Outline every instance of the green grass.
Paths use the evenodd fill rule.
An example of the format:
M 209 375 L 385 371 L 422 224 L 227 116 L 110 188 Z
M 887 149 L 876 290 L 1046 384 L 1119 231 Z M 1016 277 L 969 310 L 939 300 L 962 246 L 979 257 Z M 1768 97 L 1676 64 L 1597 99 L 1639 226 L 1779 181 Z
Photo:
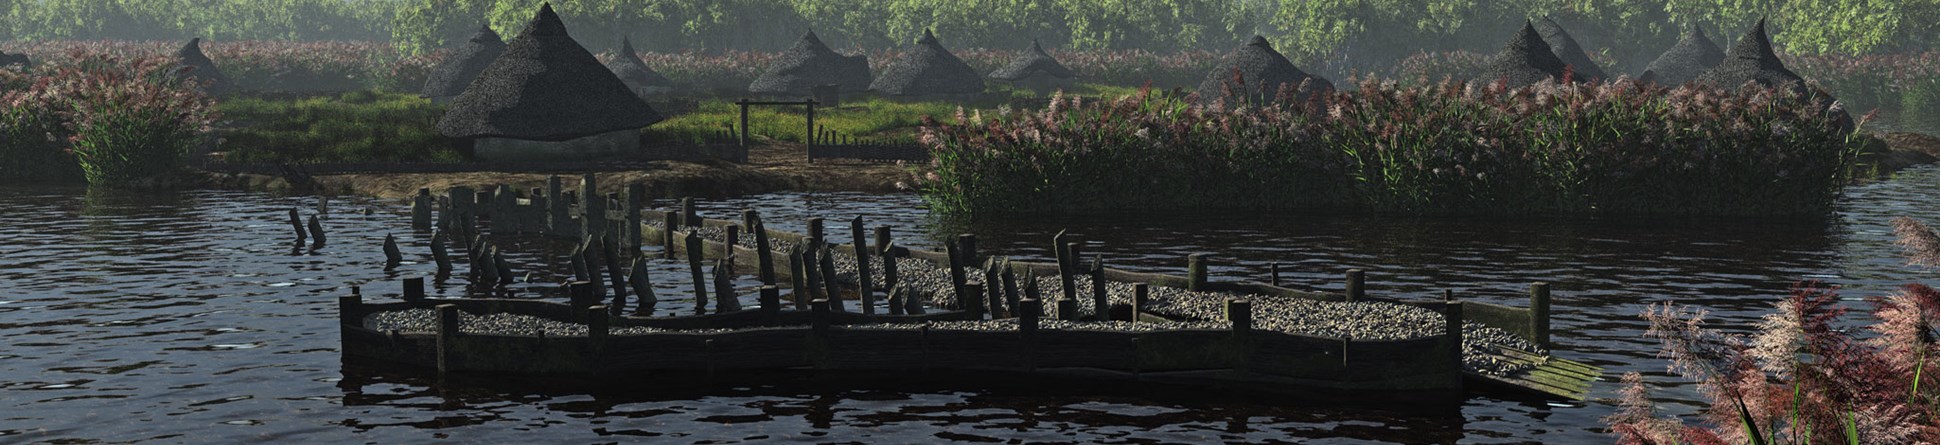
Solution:
M 456 162 L 464 159 L 450 140 L 438 134 L 434 124 L 443 113 L 443 107 L 411 94 L 369 92 L 351 92 L 339 96 L 295 99 L 235 98 L 222 101 L 218 106 L 226 123 L 221 131 L 222 147 L 229 162 Z
M 847 98 L 838 108 L 817 107 L 815 124 L 844 135 L 884 142 L 906 143 L 915 141 L 915 129 L 925 114 L 944 121 L 958 111 L 959 104 L 944 102 L 897 102 L 873 96 Z M 738 125 L 738 110 L 732 99 L 704 100 L 697 111 L 674 117 L 643 130 L 648 141 L 663 142 L 687 141 L 698 142 L 731 123 Z M 758 136 L 784 142 L 803 143 L 806 131 L 804 106 L 757 106 L 750 109 L 749 123 L 752 137 Z M 1035 96 L 1030 91 L 1011 90 L 1007 85 L 992 82 L 989 89 L 998 98 L 961 105 L 966 113 L 976 110 L 994 110 L 1008 103 L 1001 97 L 1028 98 Z M 1081 84 L 1068 94 L 1115 97 L 1137 94 L 1139 88 Z

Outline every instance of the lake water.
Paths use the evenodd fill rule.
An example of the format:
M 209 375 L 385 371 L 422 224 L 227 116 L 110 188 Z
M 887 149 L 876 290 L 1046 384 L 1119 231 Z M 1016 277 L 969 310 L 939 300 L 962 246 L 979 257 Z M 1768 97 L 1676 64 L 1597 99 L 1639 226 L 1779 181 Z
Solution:
M 399 203 L 337 198 L 324 219 L 329 239 L 322 248 L 294 247 L 286 212 L 292 205 L 314 214 L 314 198 L 211 191 L 135 195 L 91 194 L 82 189 L 0 188 L 0 432 L 0 443 L 236 443 L 241 442 L 414 443 L 443 438 L 465 443 L 738 443 L 772 441 L 851 443 L 1200 443 L 1608 443 L 1599 418 L 1612 412 L 1608 402 L 1552 403 L 1479 395 L 1450 403 L 1353 405 L 1081 384 L 1042 385 L 984 382 L 968 387 L 940 382 L 786 378 L 703 381 L 558 381 L 466 376 L 448 378 L 343 364 L 339 353 L 334 299 L 356 284 L 372 296 L 397 292 L 397 280 L 431 273 L 425 233 L 412 233 Z M 1826 222 L 1437 219 L 1312 215 L 1141 215 L 963 224 L 933 222 L 912 195 L 784 194 L 700 202 L 704 215 L 728 219 L 742 207 L 758 208 L 772 228 L 801 232 L 806 216 L 826 216 L 831 237 L 847 240 L 847 217 L 896 226 L 901 242 L 934 247 L 934 233 L 976 232 L 985 253 L 1043 259 L 1056 230 L 1080 234 L 1115 267 L 1178 273 L 1187 253 L 1213 253 L 1215 277 L 1265 279 L 1269 262 L 1281 262 L 1289 286 L 1339 291 L 1344 269 L 1367 268 L 1370 294 L 1437 299 L 1446 288 L 1466 299 L 1522 305 L 1528 281 L 1550 281 L 1555 289 L 1554 334 L 1564 357 L 1607 367 L 1609 381 L 1596 384 L 1592 397 L 1614 397 L 1616 375 L 1645 371 L 1669 413 L 1689 413 L 1698 407 L 1691 385 L 1667 375 L 1636 314 L 1653 302 L 1676 302 L 1709 308 L 1716 326 L 1746 327 L 1800 279 L 1820 279 L 1845 286 L 1844 296 L 1854 301 L 1937 275 L 1904 265 L 1885 222 L 1900 214 L 1940 222 L 1940 168 L 1920 167 L 1887 181 L 1850 188 L 1837 216 Z M 508 239 L 503 246 L 518 273 L 540 283 L 558 280 L 565 268 L 555 261 L 567 247 L 546 240 Z M 386 272 L 380 247 L 386 233 L 398 235 L 408 262 Z M 660 264 L 662 295 L 681 295 L 680 266 Z M 454 296 L 463 290 L 462 279 L 433 285 L 432 294 Z M 664 297 L 657 314 L 687 311 L 677 299 Z

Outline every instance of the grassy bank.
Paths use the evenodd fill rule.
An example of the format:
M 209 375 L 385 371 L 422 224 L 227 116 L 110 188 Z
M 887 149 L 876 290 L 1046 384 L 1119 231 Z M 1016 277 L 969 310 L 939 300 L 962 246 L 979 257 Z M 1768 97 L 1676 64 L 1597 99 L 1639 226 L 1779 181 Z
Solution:
M 413 94 L 354 92 L 335 96 L 296 99 L 234 98 L 221 102 L 219 108 L 228 121 L 221 133 L 224 161 L 244 163 L 383 162 L 456 162 L 465 159 L 452 141 L 438 134 L 435 125 L 445 109 Z
M 1730 90 L 1687 87 L 1674 90 L 1632 82 L 1511 89 L 1451 82 L 1418 87 L 1364 80 L 1355 91 L 1336 91 L 1313 109 L 1284 102 L 1263 109 L 1222 111 L 1197 109 L 1144 95 L 1103 103 L 1068 103 L 1038 111 L 967 117 L 925 125 L 922 136 L 936 160 L 917 180 L 933 210 L 971 216 L 1138 210 L 1268 209 L 1373 211 L 1418 214 L 1645 214 L 1791 216 L 1824 214 L 1847 180 L 1860 144 L 1821 111 L 1820 98 L 1754 88 Z

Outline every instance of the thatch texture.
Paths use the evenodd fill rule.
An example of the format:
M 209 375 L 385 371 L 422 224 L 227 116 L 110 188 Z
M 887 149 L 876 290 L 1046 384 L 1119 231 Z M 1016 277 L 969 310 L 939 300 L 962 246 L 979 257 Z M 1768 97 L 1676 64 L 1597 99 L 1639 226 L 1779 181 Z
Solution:
M 670 92 L 674 85 L 672 81 L 649 67 L 640 59 L 630 42 L 630 38 L 623 38 L 622 47 L 608 64 L 608 68 L 630 88 L 637 93 L 654 92 Z
M 886 95 L 899 96 L 920 96 L 974 94 L 984 92 L 985 86 L 982 77 L 970 66 L 944 48 L 928 29 L 911 49 L 892 62 L 870 85 L 870 89 Z
M 446 58 L 427 76 L 427 80 L 421 92 L 422 97 L 453 97 L 462 94 L 466 87 L 494 60 L 504 52 L 506 46 L 499 35 L 488 26 L 481 26 L 464 44 Z
M 185 79 L 193 81 L 201 85 L 204 92 L 213 95 L 220 95 L 228 93 L 233 89 L 233 84 L 200 49 L 200 38 L 194 38 L 179 50 L 176 56 L 177 65 L 186 68 L 183 75 Z
M 780 54 L 764 73 L 749 85 L 748 91 L 753 94 L 799 96 L 811 95 L 811 88 L 821 85 L 838 85 L 841 92 L 848 93 L 865 91 L 869 86 L 872 75 L 865 55 L 844 56 L 830 49 L 812 31 L 805 34 L 791 48 Z
M 1333 88 L 1332 83 L 1323 78 L 1306 73 L 1273 48 L 1265 38 L 1256 35 L 1247 43 L 1227 54 L 1207 75 L 1197 89 L 1198 103 L 1202 105 L 1210 105 L 1217 102 L 1232 105 L 1257 99 L 1269 100 L 1277 97 L 1282 87 L 1297 88 L 1296 100 L 1304 101 Z M 1243 85 L 1233 84 L 1236 73 Z M 1243 97 L 1227 97 L 1229 92 Z
M 566 27 L 547 3 L 516 37 L 509 41 L 503 54 L 491 63 L 452 104 L 438 124 L 439 131 L 447 137 L 462 138 L 491 137 L 543 141 L 563 141 L 585 136 L 648 126 L 664 118 L 628 89 L 622 81 L 568 35 Z
M 1483 82 L 1494 82 L 1498 80 L 1506 80 L 1509 87 L 1521 87 L 1541 82 L 1548 79 L 1560 80 L 1564 73 L 1566 63 L 1555 55 L 1549 44 L 1541 38 L 1531 23 L 1527 23 L 1489 62 L 1487 70 L 1477 80 Z
M 1550 46 L 1551 52 L 1571 68 L 1571 79 L 1586 82 L 1601 80 L 1608 78 L 1607 73 L 1592 60 L 1577 41 L 1570 34 L 1551 18 L 1545 17 L 1538 25 L 1541 37 Z
M 1005 81 L 1019 81 L 1034 75 L 1040 75 L 1060 79 L 1069 79 L 1075 77 L 1075 73 L 1063 65 L 1044 51 L 1039 43 L 1034 39 L 1031 47 L 1012 60 L 1006 65 L 988 74 L 989 78 Z
M 1765 20 L 1761 20 L 1727 51 L 1722 61 L 1693 80 L 1698 83 L 1727 88 L 1735 88 L 1747 82 L 1753 82 L 1766 87 L 1787 86 L 1799 92 L 1804 93 L 1804 79 L 1786 68 L 1774 51 L 1765 28 Z
M 1646 70 L 1654 75 L 1652 81 L 1665 85 L 1678 86 L 1689 82 L 1721 63 L 1725 56 L 1724 51 L 1703 32 L 1697 25 L 1693 24 L 1687 28 L 1678 42 L 1650 63 Z

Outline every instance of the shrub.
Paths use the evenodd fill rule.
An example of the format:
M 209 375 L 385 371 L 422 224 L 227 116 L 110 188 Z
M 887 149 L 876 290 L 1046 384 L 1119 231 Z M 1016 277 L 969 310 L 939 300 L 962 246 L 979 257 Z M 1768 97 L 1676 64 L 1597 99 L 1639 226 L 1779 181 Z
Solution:
M 45 78 L 32 77 L 0 68 L 0 182 L 61 181 L 77 181 L 83 179 L 79 166 L 71 153 L 67 151 L 69 134 L 57 109 L 58 105 L 44 84 Z
M 222 131 L 224 160 L 232 162 L 294 163 L 319 162 L 452 162 L 463 160 L 451 141 L 438 133 L 434 125 L 443 112 L 443 107 L 411 94 L 354 92 L 337 96 L 293 99 L 237 98 L 221 102 L 220 109 L 236 126 Z
M 175 76 L 178 70 L 168 59 L 153 57 L 126 61 L 110 56 L 91 56 L 86 58 L 77 57 L 78 63 L 57 67 L 49 74 L 48 93 L 53 95 L 72 135 L 69 139 L 75 156 L 90 185 L 120 187 L 139 187 L 165 185 L 174 177 L 213 119 L 213 101 Z
M 1732 90 L 1690 86 L 1674 89 L 1634 82 L 1542 84 L 1519 88 L 1449 81 L 1419 87 L 1366 79 L 1356 91 L 1337 91 L 1315 103 L 1281 102 L 1261 109 L 1207 110 L 1143 94 L 1102 103 L 1059 102 L 1041 111 L 1017 111 L 924 124 L 921 135 L 935 159 L 916 181 L 934 210 L 969 215 L 1031 212 L 1196 209 L 1351 209 L 1416 213 L 1767 215 L 1824 215 L 1843 186 L 1859 147 L 1823 111 L 1822 97 L 1747 86 Z

